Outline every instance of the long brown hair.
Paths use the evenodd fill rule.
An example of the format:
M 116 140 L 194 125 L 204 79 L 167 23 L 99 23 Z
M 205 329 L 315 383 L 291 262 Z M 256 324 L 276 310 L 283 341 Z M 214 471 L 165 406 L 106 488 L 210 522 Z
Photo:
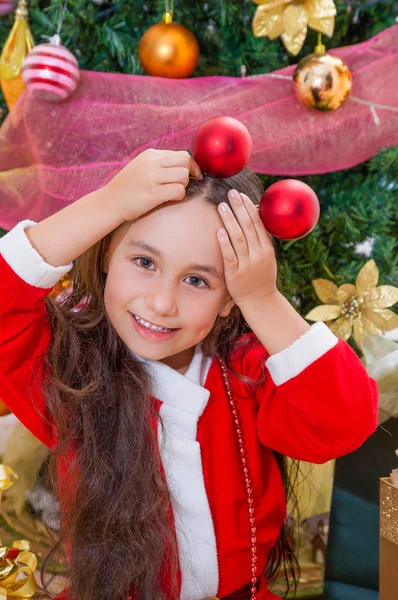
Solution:
M 60 442 L 52 457 L 55 487 L 57 463 L 68 464 L 73 485 L 62 485 L 63 520 L 61 538 L 69 549 L 70 569 L 70 600 L 127 600 L 132 587 L 140 600 L 166 600 L 160 584 L 165 555 L 169 557 L 174 585 L 173 598 L 177 598 L 178 555 L 175 537 L 170 527 L 169 494 L 162 470 L 156 439 L 156 423 L 163 425 L 150 397 L 151 383 L 145 364 L 135 358 L 113 328 L 104 307 L 104 260 L 113 232 L 95 244 L 76 260 L 72 271 L 73 289 L 71 295 L 59 303 L 47 297 L 46 302 L 53 333 L 51 344 L 46 356 L 47 377 L 44 383 L 47 402 L 59 432 Z M 227 200 L 227 191 L 234 188 L 247 194 L 255 204 L 259 203 L 263 190 L 259 178 L 247 168 L 231 178 L 206 178 L 202 181 L 191 180 L 186 190 L 186 199 L 198 196 L 215 205 Z M 242 333 L 249 330 L 238 308 L 234 307 L 229 316 L 217 319 L 211 332 L 202 343 L 204 354 L 226 360 Z M 266 570 L 267 576 L 274 575 L 282 559 L 293 560 L 283 531 L 271 555 Z M 290 489 L 283 458 L 277 455 L 287 494 Z M 74 448 L 74 464 L 71 463 L 70 447 Z

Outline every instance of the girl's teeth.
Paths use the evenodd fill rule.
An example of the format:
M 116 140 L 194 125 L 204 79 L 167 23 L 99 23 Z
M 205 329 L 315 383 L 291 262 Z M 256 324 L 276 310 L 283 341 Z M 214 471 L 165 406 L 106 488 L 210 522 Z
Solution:
M 166 332 L 171 331 L 171 329 L 163 328 L 152 325 L 148 322 L 147 322 L 140 318 L 135 315 L 134 314 L 135 319 L 141 324 L 145 326 L 147 328 L 153 330 L 162 332 Z

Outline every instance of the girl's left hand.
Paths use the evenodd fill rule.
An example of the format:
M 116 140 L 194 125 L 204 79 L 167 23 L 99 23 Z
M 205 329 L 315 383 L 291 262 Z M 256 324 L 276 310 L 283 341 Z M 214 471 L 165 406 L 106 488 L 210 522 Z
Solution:
M 277 292 L 276 281 L 277 269 L 274 249 L 270 238 L 261 220 L 258 209 L 249 197 L 234 190 L 229 190 L 228 195 L 233 211 L 229 207 L 226 203 L 222 203 L 217 207 L 226 229 L 219 229 L 217 233 L 223 259 L 226 284 L 231 297 L 240 308 L 251 303 L 257 304 L 269 296 Z

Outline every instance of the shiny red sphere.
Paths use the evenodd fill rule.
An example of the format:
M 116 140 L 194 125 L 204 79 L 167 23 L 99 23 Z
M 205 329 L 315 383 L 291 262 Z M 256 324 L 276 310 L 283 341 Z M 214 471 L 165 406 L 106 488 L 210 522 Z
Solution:
M 260 216 L 265 227 L 273 236 L 285 240 L 300 239 L 312 231 L 318 222 L 320 211 L 319 201 L 314 191 L 306 184 L 298 180 L 290 179 L 286 179 L 275 183 L 268 188 L 264 193 L 261 200 L 259 210 Z
M 203 123 L 197 130 L 194 135 L 192 143 L 192 155 L 201 168 L 203 172 L 215 177 L 229 177 L 235 175 L 245 167 L 251 158 L 252 148 L 252 138 L 247 128 L 238 120 L 234 118 L 226 116 L 212 118 Z

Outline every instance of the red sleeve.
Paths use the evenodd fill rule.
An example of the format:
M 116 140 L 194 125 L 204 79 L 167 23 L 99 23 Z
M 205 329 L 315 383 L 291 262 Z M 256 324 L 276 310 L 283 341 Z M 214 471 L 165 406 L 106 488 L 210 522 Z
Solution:
M 4 403 L 29 430 L 43 443 L 49 448 L 55 444 L 54 428 L 46 408 L 40 383 L 43 372 L 43 359 L 51 339 L 51 331 L 44 299 L 52 289 L 43 289 L 31 286 L 18 276 L 0 253 L 0 383 L 1 397 Z
M 368 375 L 360 360 L 348 344 L 338 339 L 324 352 L 315 350 L 315 361 L 310 358 L 315 348 L 310 348 L 309 359 L 304 357 L 306 344 L 305 335 L 312 345 L 315 341 L 314 332 L 305 334 L 299 343 L 271 358 L 260 343 L 256 344 L 245 357 L 247 374 L 255 379 L 259 377 L 262 363 L 266 366 L 266 381 L 256 392 L 259 404 L 257 423 L 259 439 L 263 445 L 291 458 L 316 463 L 322 463 L 354 451 L 374 432 L 377 426 L 377 384 Z M 325 338 L 325 329 L 318 327 L 316 333 L 322 346 L 322 334 Z

